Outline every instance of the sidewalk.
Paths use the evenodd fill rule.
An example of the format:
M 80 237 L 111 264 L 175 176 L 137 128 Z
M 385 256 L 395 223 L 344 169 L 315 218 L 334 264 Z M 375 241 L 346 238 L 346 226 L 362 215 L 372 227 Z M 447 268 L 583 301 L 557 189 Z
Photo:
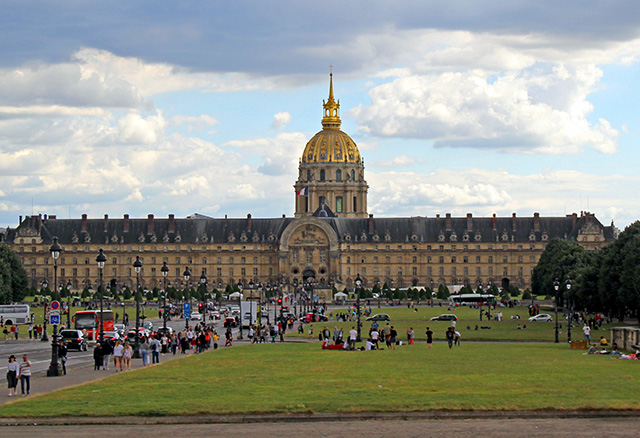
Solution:
M 113 375 L 122 374 L 119 370 L 116 374 L 112 359 L 110 365 L 110 370 L 94 370 L 92 365 L 73 367 L 67 367 L 67 374 L 55 377 L 40 376 L 34 375 L 31 379 L 31 396 L 52 392 L 57 390 L 90 382 L 99 380 Z M 168 361 L 190 356 L 195 350 L 189 350 L 186 355 L 178 353 L 174 356 L 170 353 L 164 355 L 160 355 L 160 363 L 164 363 Z M 8 402 L 25 399 L 19 395 L 12 397 L 7 396 L 8 391 L 5 384 L 4 390 L 0 395 L 0 406 Z M 131 371 L 142 368 L 142 359 L 132 359 L 131 364 Z M 17 388 L 20 393 L 20 381 Z M 151 355 L 149 355 L 149 362 L 151 359 Z

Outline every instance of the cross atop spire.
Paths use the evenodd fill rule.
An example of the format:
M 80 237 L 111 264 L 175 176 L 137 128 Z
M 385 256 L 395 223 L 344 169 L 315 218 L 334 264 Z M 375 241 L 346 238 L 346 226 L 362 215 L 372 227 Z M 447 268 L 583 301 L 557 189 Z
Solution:
M 341 122 L 339 115 L 339 100 L 337 103 L 334 98 L 332 77 L 333 75 L 332 70 L 330 73 L 330 79 L 329 96 L 326 102 L 323 99 L 324 115 L 322 120 L 322 124 L 324 128 L 335 128 L 339 129 Z M 330 69 L 332 69 L 333 65 L 330 65 Z

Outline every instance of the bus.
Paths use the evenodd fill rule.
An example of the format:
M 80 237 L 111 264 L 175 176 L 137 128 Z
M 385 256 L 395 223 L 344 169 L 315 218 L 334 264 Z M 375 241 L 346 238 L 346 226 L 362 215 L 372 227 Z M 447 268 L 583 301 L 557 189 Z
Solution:
M 83 331 L 89 340 L 93 340 L 96 339 L 100 332 L 100 310 L 85 310 L 76 312 L 73 319 L 75 329 Z M 114 331 L 114 325 L 113 310 L 104 310 L 102 314 L 103 316 L 103 331 Z
M 460 306 L 471 305 L 476 306 L 491 305 L 495 305 L 495 299 L 494 295 L 488 294 L 454 294 L 449 296 L 449 305 L 455 307 Z
M 9 325 L 26 324 L 31 322 L 30 309 L 29 305 L 23 304 L 17 304 L 13 305 L 0 305 L 0 319 L 5 325 Z

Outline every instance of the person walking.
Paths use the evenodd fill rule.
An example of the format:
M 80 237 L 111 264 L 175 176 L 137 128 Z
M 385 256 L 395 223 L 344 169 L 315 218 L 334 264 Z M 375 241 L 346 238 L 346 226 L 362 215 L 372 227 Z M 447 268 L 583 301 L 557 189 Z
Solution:
M 113 350 L 114 364 L 115 368 L 115 372 L 122 371 L 123 371 L 123 353 L 124 347 L 119 339 L 117 341 L 116 339 L 116 344 Z
M 150 342 L 150 348 L 152 356 L 152 364 L 156 364 L 159 363 L 159 355 L 161 347 L 160 341 L 155 336 Z
M 352 328 L 349 333 L 349 349 L 353 351 L 355 350 L 355 348 L 357 337 L 357 332 L 354 326 Z
M 122 353 L 122 360 L 123 362 L 122 367 L 123 367 L 125 371 L 127 371 L 131 369 L 131 359 L 133 354 L 133 350 L 128 340 L 126 340 L 124 344 L 124 345 Z
M 143 366 L 146 366 L 148 363 L 148 357 L 150 349 L 150 348 L 147 337 L 143 337 L 140 346 L 140 351 L 141 353 Z
M 15 339 L 18 340 L 19 334 L 19 326 L 16 325 L 15 327 L 14 336 L 15 334 Z
M 113 346 L 112 346 L 110 341 L 105 339 L 102 343 L 102 348 L 103 366 L 103 370 L 109 370 L 109 366 L 111 355 L 113 352 Z
M 430 327 L 427 327 L 426 330 L 425 335 L 426 333 L 426 338 L 429 350 L 430 349 L 432 349 L 433 337 L 433 331 L 431 331 Z
M 10 355 L 8 360 L 7 371 L 7 377 L 9 393 L 8 396 L 10 397 L 17 394 L 17 385 L 19 370 L 19 366 L 14 355 Z
M 451 349 L 453 345 L 455 334 L 453 327 L 449 327 L 446 332 L 446 337 L 448 344 L 449 348 Z
M 395 349 L 397 341 L 397 336 L 398 336 L 397 332 L 393 326 L 390 327 L 389 338 L 390 349 Z
M 414 335 L 415 337 L 414 331 L 412 327 L 411 326 L 407 332 L 408 343 L 409 345 L 413 345 L 414 343 Z
M 589 345 L 591 337 L 590 339 L 591 330 L 590 326 L 586 323 L 585 322 L 583 329 L 584 337 L 587 344 Z
M 93 352 L 94 364 L 94 370 L 100 370 L 100 369 L 103 365 L 103 350 L 102 346 L 100 342 L 98 342 L 95 347 Z
M 20 363 L 19 368 L 19 375 L 21 383 L 21 390 L 22 396 L 29 395 L 30 393 L 31 364 L 31 363 L 28 359 L 27 353 L 23 357 L 23 362 Z M 26 384 L 26 395 L 25 392 L 25 382 Z

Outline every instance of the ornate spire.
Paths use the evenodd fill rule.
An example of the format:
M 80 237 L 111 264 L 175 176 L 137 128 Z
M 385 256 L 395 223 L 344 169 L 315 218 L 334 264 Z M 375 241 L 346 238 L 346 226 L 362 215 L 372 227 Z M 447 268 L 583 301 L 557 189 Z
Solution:
M 323 128 L 328 129 L 340 129 L 341 121 L 339 115 L 339 111 L 340 103 L 335 101 L 333 91 L 332 73 L 331 71 L 330 76 L 329 99 L 325 102 L 323 99 L 324 116 L 322 120 L 322 124 Z

